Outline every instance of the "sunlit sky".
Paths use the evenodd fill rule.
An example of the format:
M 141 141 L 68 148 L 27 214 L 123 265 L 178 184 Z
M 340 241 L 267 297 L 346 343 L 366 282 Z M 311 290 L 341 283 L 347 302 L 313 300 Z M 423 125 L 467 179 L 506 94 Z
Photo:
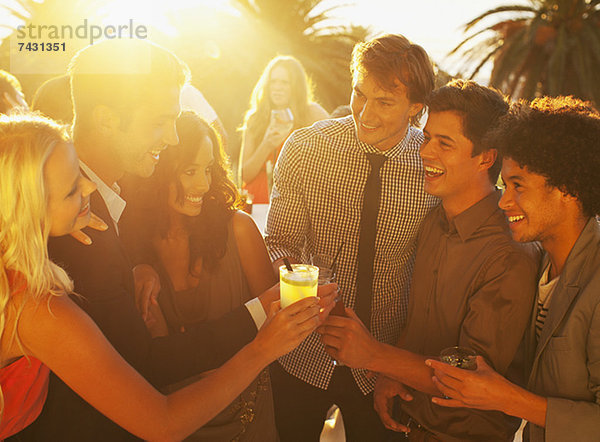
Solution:
M 480 13 L 504 4 L 527 4 L 528 0 L 324 0 L 320 6 L 321 10 L 337 5 L 345 5 L 332 11 L 331 15 L 339 18 L 341 23 L 353 23 L 370 27 L 374 33 L 385 32 L 400 33 L 424 47 L 433 59 L 444 69 L 451 73 L 457 73 L 456 59 L 446 59 L 447 53 L 459 43 L 464 36 L 462 26 Z M 106 23 L 117 23 L 131 19 L 154 26 L 169 35 L 181 34 L 169 22 L 168 16 L 179 13 L 184 14 L 195 5 L 201 4 L 235 13 L 228 0 L 81 0 L 78 5 L 86 4 L 95 10 L 92 15 Z M 0 0 L 0 15 L 2 15 L 2 5 L 14 6 L 19 0 Z M 32 0 L 51 4 L 54 0 Z M 484 80 L 485 74 L 479 80 Z M 6 32 L 6 28 L 0 30 Z
M 528 4 L 528 0 L 354 0 L 353 5 L 336 10 L 335 15 L 345 17 L 351 22 L 371 27 L 376 31 L 395 33 L 401 33 L 414 42 L 424 47 L 433 59 L 440 63 L 446 70 L 454 71 L 452 63 L 445 61 L 446 54 L 454 48 L 464 37 L 462 30 L 463 25 L 483 12 L 502 5 Z M 332 4 L 341 4 L 336 0 L 325 0 Z
M 462 33 L 460 29 L 463 24 L 483 11 L 505 4 L 529 3 L 525 0 L 324 0 L 322 4 L 325 8 L 336 5 L 346 5 L 335 10 L 332 14 L 353 23 L 369 26 L 376 30 L 401 33 L 425 47 L 434 58 L 441 58 L 460 41 Z M 229 0 L 110 0 L 103 2 L 89 1 L 101 5 L 98 12 L 104 17 L 134 18 L 144 22 L 152 22 L 164 29 L 168 26 L 164 21 L 164 12 L 183 9 L 197 3 L 228 9 Z M 18 0 L 0 0 L 0 5 L 14 6 L 18 4 Z M 39 3 L 44 2 L 52 3 L 52 0 L 33 0 Z

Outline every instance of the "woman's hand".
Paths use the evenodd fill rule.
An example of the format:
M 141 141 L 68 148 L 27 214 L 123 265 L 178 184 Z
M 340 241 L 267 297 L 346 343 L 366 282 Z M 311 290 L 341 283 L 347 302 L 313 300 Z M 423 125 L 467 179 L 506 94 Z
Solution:
M 146 315 L 144 318 L 144 322 L 147 329 L 152 337 L 153 338 L 164 336 L 168 336 L 169 332 L 167 324 L 161 309 L 157 301 L 153 299 L 150 304 Z M 182 332 L 185 331 L 182 326 Z
M 309 297 L 301 300 L 281 310 L 279 301 L 276 301 L 271 304 L 267 320 L 258 333 L 253 343 L 258 346 L 258 351 L 264 354 L 268 357 L 269 363 L 293 350 L 311 333 L 316 329 L 320 322 L 319 316 L 320 308 L 317 297 Z
M 150 306 L 153 304 L 158 305 L 157 299 L 161 288 L 160 278 L 155 269 L 150 264 L 138 264 L 133 269 L 134 286 L 135 292 L 134 291 L 136 306 L 145 321 L 148 320 Z
M 289 135 L 291 131 L 292 126 L 287 127 L 280 124 L 275 123 L 271 123 L 267 128 L 263 137 L 261 144 L 263 144 L 269 151 L 273 151 L 283 144 L 283 143 Z

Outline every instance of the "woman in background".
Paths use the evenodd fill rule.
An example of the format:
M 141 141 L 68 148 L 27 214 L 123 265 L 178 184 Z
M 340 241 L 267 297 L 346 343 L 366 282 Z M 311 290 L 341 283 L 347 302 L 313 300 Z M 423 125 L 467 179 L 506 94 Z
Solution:
M 135 435 L 147 440 L 180 440 L 211 419 L 237 396 L 269 363 L 297 346 L 318 324 L 318 306 L 315 300 L 306 299 L 277 313 L 273 307 L 270 317 L 254 339 L 225 364 L 206 377 L 169 396 L 162 395 L 120 357 L 91 319 L 66 295 L 72 293 L 73 285 L 66 272 L 49 259 L 47 248 L 48 237 L 68 234 L 85 226 L 90 218 L 89 199 L 96 186 L 81 175 L 77 155 L 64 129 L 49 119 L 34 115 L 0 116 L 0 379 L 1 393 L 0 440 L 13 435 L 31 423 L 39 414 L 46 398 L 49 370 L 53 371 L 71 388 L 102 413 Z
M 272 170 L 285 140 L 293 130 L 311 125 L 316 121 L 329 118 L 328 113 L 317 103 L 313 101 L 312 91 L 304 68 L 296 58 L 289 56 L 278 56 L 271 60 L 260 77 L 252 93 L 249 109 L 246 113 L 242 130 L 243 135 L 240 159 L 242 179 L 245 184 L 244 187 L 251 196 L 254 203 L 268 203 Z
M 238 209 L 240 201 L 218 136 L 208 123 L 192 111 L 184 111 L 177 120 L 178 145 L 171 147 L 162 153 L 153 176 L 130 184 L 141 190 L 135 198 L 128 197 L 128 216 L 123 219 L 121 235 L 136 262 L 151 264 L 160 275 L 161 285 L 158 302 L 166 321 L 169 333 L 177 332 L 196 322 L 216 319 L 257 296 L 277 282 L 263 239 L 251 217 Z M 219 441 L 232 440 L 257 441 L 275 441 L 276 437 L 270 381 L 265 369 L 235 401 L 214 420 L 194 434 L 193 440 Z M 180 388 L 184 383 L 169 387 L 170 390 Z

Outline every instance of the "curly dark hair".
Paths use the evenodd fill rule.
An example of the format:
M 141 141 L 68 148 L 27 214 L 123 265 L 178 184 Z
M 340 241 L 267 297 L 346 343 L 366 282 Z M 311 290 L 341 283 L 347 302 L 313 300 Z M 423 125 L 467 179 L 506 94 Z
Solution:
M 166 237 L 169 228 L 168 217 L 168 191 L 170 183 L 175 183 L 177 192 L 176 201 L 181 202 L 185 196 L 178 177 L 187 166 L 193 162 L 198 150 L 200 140 L 208 135 L 213 145 L 214 164 L 211 170 L 211 183 L 208 192 L 204 195 L 201 213 L 197 216 L 189 218 L 186 226 L 190 235 L 190 273 L 197 258 L 202 257 L 203 267 L 210 271 L 214 270 L 226 251 L 228 238 L 228 224 L 236 210 L 241 207 L 241 200 L 236 187 L 231 178 L 231 168 L 217 133 L 209 124 L 193 111 L 184 111 L 176 121 L 179 144 L 169 148 L 162 153 L 154 174 L 150 179 L 149 196 L 153 202 L 153 219 L 154 225 L 152 231 Z
M 498 127 L 492 134 L 494 144 L 504 157 L 514 160 L 521 167 L 546 178 L 548 184 L 574 197 L 579 201 L 586 217 L 600 214 L 600 114 L 591 104 L 569 96 L 570 97 L 546 97 L 535 99 L 530 103 L 523 100 L 513 104 L 509 112 L 501 121 Z
M 473 81 L 463 80 L 454 80 L 442 87 L 433 91 L 428 97 L 425 103 L 428 107 L 430 113 L 449 111 L 455 112 L 461 115 L 464 135 L 473 143 L 472 157 L 492 148 L 485 136 L 498 124 L 500 118 L 508 113 L 509 105 L 507 100 L 498 90 L 480 85 Z M 490 180 L 494 185 L 498 178 L 501 167 L 501 159 L 499 155 L 494 164 L 487 170 Z

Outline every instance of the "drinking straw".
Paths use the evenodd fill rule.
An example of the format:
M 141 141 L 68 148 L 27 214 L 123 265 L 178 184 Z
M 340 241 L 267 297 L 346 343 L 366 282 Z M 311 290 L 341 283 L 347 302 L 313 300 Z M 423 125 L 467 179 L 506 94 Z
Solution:
M 294 271 L 288 258 L 284 256 L 283 261 L 286 267 L 289 272 L 293 272 Z
M 333 261 L 331 267 L 333 273 L 338 273 L 336 272 L 337 268 L 337 261 L 342 249 L 344 245 L 344 243 L 342 242 L 339 247 L 337 251 L 335 257 L 334 255 Z

